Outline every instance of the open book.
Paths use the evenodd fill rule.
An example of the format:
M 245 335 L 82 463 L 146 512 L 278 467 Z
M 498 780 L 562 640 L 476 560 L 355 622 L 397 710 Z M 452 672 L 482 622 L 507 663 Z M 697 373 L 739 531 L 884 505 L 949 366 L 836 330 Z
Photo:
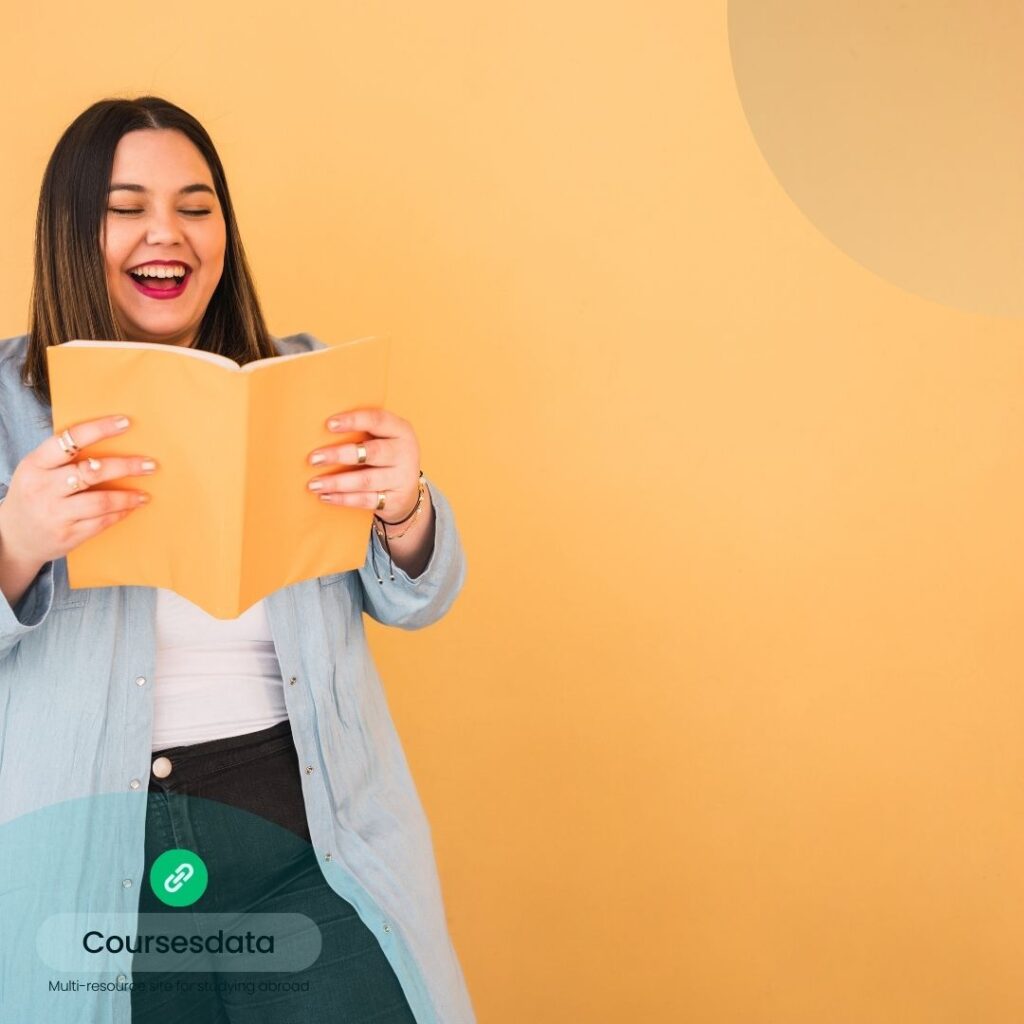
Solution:
M 123 455 L 154 457 L 157 471 L 98 484 L 91 489 L 144 490 L 153 500 L 72 550 L 67 557 L 69 585 L 74 588 L 126 585 L 156 586 L 173 590 L 217 618 L 234 618 L 268 594 L 291 583 L 363 566 L 366 558 L 373 512 L 324 503 L 305 485 L 312 478 L 352 467 L 309 465 L 308 456 L 317 447 L 367 439 L 364 432 L 333 433 L 325 427 L 330 415 L 358 407 L 384 407 L 389 339 L 369 337 L 321 349 L 259 360 L 242 366 L 223 356 L 180 346 L 126 341 L 71 341 L 47 349 L 55 433 L 79 422 L 114 414 L 128 415 L 132 424 L 124 434 L 84 448 L 78 458 Z

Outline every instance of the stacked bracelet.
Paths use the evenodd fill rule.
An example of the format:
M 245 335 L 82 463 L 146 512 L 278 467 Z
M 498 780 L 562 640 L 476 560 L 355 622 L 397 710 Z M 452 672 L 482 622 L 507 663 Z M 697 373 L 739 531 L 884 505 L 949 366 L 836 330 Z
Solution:
M 405 535 L 412 526 L 422 511 L 426 487 L 425 477 L 421 469 L 419 474 L 418 497 L 413 510 L 404 518 L 394 522 L 386 522 L 378 515 L 374 515 L 375 523 L 374 525 L 379 537 L 383 540 L 387 536 L 387 539 L 399 539 Z M 407 522 L 410 524 L 401 534 L 386 536 L 383 526 L 396 526 Z
M 426 482 L 422 469 L 419 474 L 419 481 L 417 501 L 415 507 L 406 517 L 393 523 L 386 522 L 378 515 L 374 514 L 374 520 L 373 527 L 387 552 L 389 561 L 389 576 L 391 580 L 395 580 L 389 544 L 389 540 L 402 538 L 412 527 L 422 511 L 426 489 Z M 396 526 L 407 522 L 410 524 L 400 533 L 392 537 L 387 536 L 384 526 Z M 383 584 L 383 580 L 374 568 L 378 583 Z

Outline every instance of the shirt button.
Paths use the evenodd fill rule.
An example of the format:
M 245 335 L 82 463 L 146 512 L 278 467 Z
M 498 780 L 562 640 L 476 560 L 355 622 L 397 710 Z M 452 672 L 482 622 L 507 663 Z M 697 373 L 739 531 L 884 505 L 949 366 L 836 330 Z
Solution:
M 166 757 L 158 757 L 153 761 L 152 768 L 153 774 L 158 778 L 166 778 L 171 774 L 172 768 L 172 762 Z
M 313 772 L 315 768 L 311 765 L 307 765 L 305 768 L 305 773 L 310 776 Z
M 296 677 L 293 676 L 289 678 L 289 684 L 290 686 L 294 686 L 296 682 Z
M 385 922 L 383 926 L 383 930 L 386 932 L 390 932 L 390 926 L 389 924 Z
M 122 881 L 122 887 L 129 890 L 132 886 L 132 880 L 129 878 L 127 878 Z
M 141 687 L 146 684 L 147 679 L 143 676 L 138 676 L 135 680 L 136 685 Z
M 332 853 L 328 851 L 325 855 L 324 857 L 325 861 L 331 861 L 332 859 Z
M 130 789 L 134 790 L 138 790 L 140 786 L 140 781 L 137 779 L 132 779 L 129 783 Z
M 127 982 L 127 978 L 124 974 L 117 975 L 116 982 L 119 984 L 124 984 Z

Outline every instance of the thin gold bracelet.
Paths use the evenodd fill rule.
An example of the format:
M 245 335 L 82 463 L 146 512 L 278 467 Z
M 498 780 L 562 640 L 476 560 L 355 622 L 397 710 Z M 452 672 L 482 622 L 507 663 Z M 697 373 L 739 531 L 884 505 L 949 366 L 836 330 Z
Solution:
M 388 523 L 375 514 L 374 519 L 374 526 L 379 538 L 385 540 L 401 539 L 414 525 L 422 510 L 424 498 L 426 491 L 426 482 L 422 471 L 420 471 L 417 502 L 413 510 L 404 518 L 393 523 Z M 396 526 L 409 521 L 409 525 L 401 533 L 389 536 L 381 526 Z

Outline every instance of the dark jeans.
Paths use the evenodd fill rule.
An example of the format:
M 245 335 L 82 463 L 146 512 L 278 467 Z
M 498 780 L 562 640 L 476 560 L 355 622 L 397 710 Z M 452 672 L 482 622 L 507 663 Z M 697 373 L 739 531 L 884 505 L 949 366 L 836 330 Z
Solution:
M 165 779 L 150 775 L 146 828 L 146 860 L 139 911 L 146 914 L 279 913 L 304 914 L 315 922 L 323 936 L 320 957 L 309 967 L 299 972 L 133 972 L 132 1017 L 134 1024 L 342 1024 L 416 1024 L 395 974 L 375 937 L 348 902 L 335 893 L 325 881 L 309 838 L 301 787 L 300 770 L 288 720 L 260 732 L 155 752 L 171 761 L 171 772 Z M 157 899 L 149 884 L 150 866 L 163 851 L 177 848 L 193 850 L 207 865 L 210 884 L 202 897 L 190 907 L 169 907 Z

